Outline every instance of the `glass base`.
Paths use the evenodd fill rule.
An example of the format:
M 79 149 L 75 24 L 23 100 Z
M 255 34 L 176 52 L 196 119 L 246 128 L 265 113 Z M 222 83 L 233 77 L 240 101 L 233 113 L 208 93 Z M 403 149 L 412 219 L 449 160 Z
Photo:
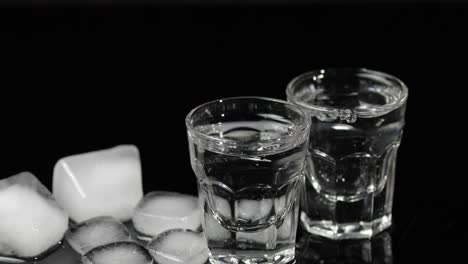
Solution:
M 382 217 L 374 220 L 370 222 L 364 222 L 364 221 L 353 223 L 346 223 L 338 224 L 331 221 L 324 220 L 320 221 L 312 220 L 302 211 L 300 218 L 303 226 L 306 231 L 312 234 L 324 237 L 335 240 L 348 239 L 368 239 L 379 233 L 384 230 L 391 226 L 392 218 L 392 214 L 385 215 Z
M 294 263 L 295 255 L 295 250 L 294 246 L 286 248 L 287 249 L 283 248 L 279 250 L 249 250 L 227 249 L 211 249 L 209 260 L 211 264 L 258 264 L 262 263 L 267 264 L 281 264 Z

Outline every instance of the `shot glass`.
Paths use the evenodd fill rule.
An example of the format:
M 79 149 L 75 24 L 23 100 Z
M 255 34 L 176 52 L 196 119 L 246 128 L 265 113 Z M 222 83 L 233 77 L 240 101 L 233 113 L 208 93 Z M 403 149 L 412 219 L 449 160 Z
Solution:
M 342 68 L 312 71 L 298 76 L 289 83 L 286 91 L 288 100 L 308 112 L 312 121 L 310 133 L 305 192 L 302 198 L 300 218 L 303 225 L 308 232 L 334 239 L 350 239 L 369 238 L 390 226 L 391 224 L 397 150 L 400 144 L 404 123 L 405 106 L 408 92 L 404 83 L 393 76 L 380 72 L 364 69 Z
M 191 164 L 198 180 L 199 200 L 202 211 L 202 226 L 209 247 L 211 263 L 286 263 L 294 259 L 295 243 L 300 195 L 305 178 L 304 171 L 310 124 L 310 119 L 301 108 L 287 102 L 274 99 L 255 97 L 237 97 L 208 102 L 192 110 L 186 118 Z

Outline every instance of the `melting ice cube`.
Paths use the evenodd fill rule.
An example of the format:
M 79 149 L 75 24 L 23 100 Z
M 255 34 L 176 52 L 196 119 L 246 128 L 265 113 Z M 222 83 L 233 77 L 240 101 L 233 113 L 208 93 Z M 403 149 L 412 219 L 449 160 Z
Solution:
M 148 243 L 147 247 L 157 263 L 162 264 L 178 264 L 182 263 L 187 264 L 202 264 L 206 262 L 208 258 L 208 249 L 206 241 L 201 232 L 196 232 L 191 230 L 177 229 L 173 229 L 162 233 Z
M 38 259 L 57 247 L 60 243 L 68 227 L 68 214 L 59 206 L 45 186 L 43 186 L 35 176 L 28 172 L 23 172 L 0 181 L 0 261 L 6 261 L 11 262 L 15 259 Z
M 200 227 L 200 211 L 197 197 L 189 195 L 172 192 L 156 191 L 147 194 L 138 205 L 132 219 L 135 229 L 139 234 L 138 238 L 144 240 L 148 240 L 157 235 L 169 229 L 180 228 L 196 230 Z
M 153 263 L 153 260 L 147 249 L 146 249 L 141 245 L 135 242 L 126 241 L 124 242 L 115 242 L 107 245 L 99 246 L 87 252 L 82 258 L 82 263 L 85 264 L 149 264 Z
M 137 204 L 143 196 L 140 159 L 137 147 L 132 145 L 122 145 L 113 148 L 81 154 L 71 156 L 60 159 L 56 164 L 54 169 L 53 184 L 53 190 L 54 196 L 62 207 L 68 211 L 70 218 L 76 222 L 81 222 L 99 216 L 107 215 L 112 216 L 122 221 L 126 221 L 130 219 L 134 209 Z
M 115 218 L 108 216 L 103 216 L 90 219 L 86 221 L 71 227 L 65 235 L 67 241 L 74 250 L 81 254 L 82 254 L 89 250 L 98 246 L 120 241 L 129 241 L 131 238 L 130 234 L 126 227 Z

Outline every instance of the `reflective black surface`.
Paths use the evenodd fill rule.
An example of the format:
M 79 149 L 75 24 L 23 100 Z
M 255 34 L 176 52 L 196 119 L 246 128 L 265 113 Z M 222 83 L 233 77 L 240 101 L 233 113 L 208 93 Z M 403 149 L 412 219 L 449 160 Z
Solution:
M 465 142 L 466 71 L 468 6 L 435 4 L 331 5 L 320 4 L 303 6 L 195 6 L 161 7 L 127 6 L 72 9 L 55 7 L 0 9 L 1 56 L 0 107 L 2 138 L 0 179 L 25 170 L 33 171 L 50 189 L 54 164 L 60 157 L 124 143 L 135 143 L 141 151 L 145 191 L 162 189 L 196 194 L 196 181 L 190 166 L 184 119 L 189 110 L 206 101 L 229 96 L 252 95 L 285 98 L 284 90 L 290 79 L 302 72 L 323 67 L 361 66 L 390 73 L 405 81 L 409 89 L 405 131 L 398 155 L 392 230 L 381 237 L 387 244 L 391 235 L 392 254 L 388 254 L 390 246 L 375 246 L 365 241 L 362 246 L 350 245 L 360 253 L 349 253 L 348 246 L 322 244 L 315 241 L 304 241 L 316 248 L 300 257 L 300 263 L 346 263 L 356 256 L 356 263 L 420 263 L 436 261 L 446 263 L 464 260 L 466 231 Z
M 308 234 L 302 233 L 297 245 L 296 257 L 297 263 L 345 264 L 346 263 L 365 264 L 369 263 L 382 264 L 393 264 L 392 238 L 390 232 L 382 232 L 382 233 L 369 240 L 355 240 L 333 241 L 316 237 Z

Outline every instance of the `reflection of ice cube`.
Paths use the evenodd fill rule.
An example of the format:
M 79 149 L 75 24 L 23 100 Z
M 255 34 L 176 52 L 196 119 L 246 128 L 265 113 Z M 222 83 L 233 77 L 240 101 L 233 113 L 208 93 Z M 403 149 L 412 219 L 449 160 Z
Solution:
M 230 231 L 229 231 L 222 226 L 220 222 L 217 221 L 211 213 L 205 213 L 203 230 L 207 239 L 215 241 L 224 241 L 229 239 L 231 235 Z
M 81 222 L 94 217 L 106 215 L 112 216 L 122 221 L 130 220 L 134 208 L 143 195 L 141 175 L 141 169 L 138 149 L 132 145 L 121 145 L 113 148 L 65 157 L 59 160 L 54 168 L 53 187 L 54 196 L 57 200 L 70 214 L 70 218 L 76 222 Z
M 227 133 L 223 134 L 223 137 L 226 138 L 240 140 L 249 141 L 247 140 L 252 140 L 258 137 L 259 132 L 256 130 L 232 130 L 234 131 L 230 131 Z
M 223 217 L 224 218 L 228 219 L 232 219 L 232 215 L 230 203 L 227 200 L 215 195 L 213 197 L 215 205 L 214 203 L 214 205 L 216 213 Z
M 70 228 L 66 234 L 66 238 L 71 247 L 76 251 L 81 254 L 95 247 L 107 244 L 114 242 L 130 240 L 130 234 L 126 227 L 115 218 L 107 216 L 103 216 L 90 219 L 75 226 Z
M 250 243 L 254 243 L 263 244 L 261 245 L 265 247 L 265 249 L 274 249 L 276 245 L 276 241 L 277 231 L 274 225 L 271 226 L 265 229 L 255 232 L 236 232 L 236 240 L 239 242 Z
M 285 216 L 282 215 L 286 212 L 287 207 L 286 198 L 286 194 L 275 199 L 274 202 L 275 210 L 277 217 L 284 217 L 284 219 L 281 225 L 277 230 L 278 239 L 288 239 L 291 235 L 291 213 L 289 213 Z M 289 209 L 293 211 L 294 208 Z
M 286 240 L 290 240 L 292 236 L 296 237 L 295 236 L 296 229 L 293 230 L 292 227 L 292 221 L 291 223 L 292 218 L 292 214 L 290 212 L 284 219 L 281 225 L 277 230 L 278 239 Z M 295 239 L 291 240 L 294 241 L 294 240 Z
M 125 241 L 127 242 L 117 242 L 97 247 L 89 251 L 83 256 L 82 261 L 83 264 L 149 264 L 153 263 L 153 259 L 147 250 L 141 245 L 135 242 Z
M 33 258 L 42 254 L 58 245 L 62 238 L 68 227 L 68 214 L 62 209 L 59 206 L 45 186 L 43 186 L 35 176 L 28 172 L 23 172 L 2 180 L 0 180 L 0 262 L 3 256 L 20 259 Z
M 135 228 L 142 236 L 138 237 L 146 240 L 159 234 L 169 229 L 180 228 L 196 230 L 200 227 L 200 211 L 197 197 L 189 195 L 171 192 L 165 192 L 159 191 L 157 192 L 152 192 L 147 194 L 138 205 L 132 219 Z
M 276 215 L 279 216 L 285 212 L 286 208 L 286 195 L 285 195 L 278 197 L 274 199 L 274 203 L 275 211 Z
M 158 264 L 178 264 L 182 263 L 187 264 L 204 264 L 208 258 L 208 249 L 206 241 L 202 234 L 202 233 L 189 230 L 179 229 L 172 229 L 161 234 L 148 243 L 147 248 Z
M 254 221 L 260 220 L 270 216 L 272 210 L 273 204 L 273 200 L 269 199 L 255 200 L 244 199 L 237 202 L 237 206 L 236 211 L 238 219 Z
M 297 206 L 293 206 L 290 208 L 288 208 L 287 199 L 287 194 L 279 197 L 274 200 L 275 210 L 277 217 L 284 217 L 284 219 L 279 227 L 278 226 L 277 233 L 278 239 L 285 240 L 291 240 L 292 237 L 295 237 L 296 228 L 295 226 L 293 230 L 292 222 L 292 218 L 295 213 L 294 211 L 297 210 Z M 293 238 L 292 241 L 296 241 Z M 288 213 L 285 215 L 283 214 Z

